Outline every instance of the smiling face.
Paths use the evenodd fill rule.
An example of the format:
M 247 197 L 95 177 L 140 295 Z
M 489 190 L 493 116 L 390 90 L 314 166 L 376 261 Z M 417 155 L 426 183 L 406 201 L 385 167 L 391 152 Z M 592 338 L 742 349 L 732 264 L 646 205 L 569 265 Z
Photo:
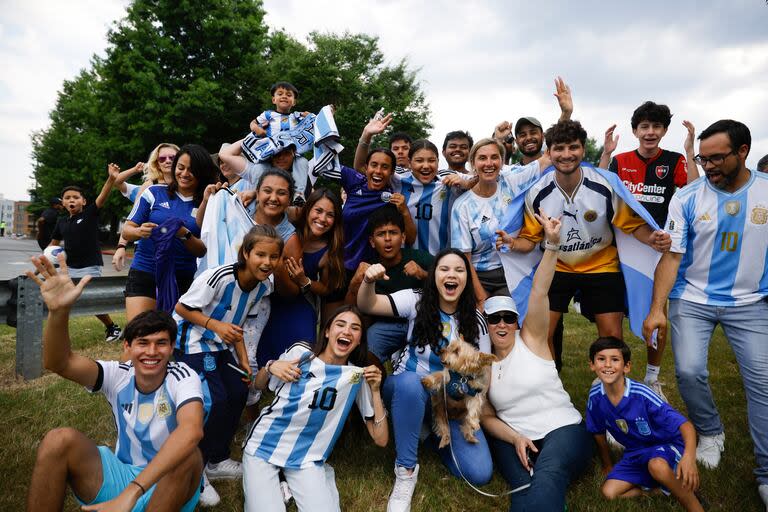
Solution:
M 474 155 L 472 165 L 481 183 L 491 184 L 495 184 L 502 166 L 502 159 L 497 144 L 488 144 L 479 148 Z
M 633 133 L 638 139 L 641 152 L 646 154 L 651 155 L 657 151 L 661 140 L 667 132 L 667 130 L 661 122 L 645 120 L 639 123 L 635 129 L 633 129 Z
M 290 112 L 293 107 L 296 103 L 296 98 L 293 91 L 278 86 L 272 98 L 272 102 L 275 106 L 277 111 L 280 113 L 286 114 Z
M 257 242 L 248 253 L 245 253 L 245 269 L 255 279 L 259 281 L 264 281 L 272 274 L 280 259 L 281 253 L 281 249 L 279 243 L 273 239 L 262 239 L 262 241 Z
M 579 169 L 581 161 L 583 160 L 585 153 L 584 146 L 579 139 L 566 143 L 554 143 L 547 151 L 557 171 L 563 174 L 571 174 Z
M 257 193 L 258 208 L 268 217 L 275 217 L 282 216 L 289 205 L 290 197 L 289 183 L 284 178 L 274 175 L 269 175 L 264 178 Z
M 369 237 L 369 243 L 376 251 L 383 263 L 391 262 L 396 263 L 401 256 L 401 248 L 403 241 L 403 234 L 399 226 L 389 223 L 376 227 L 373 231 L 373 235 Z
M 281 169 L 291 173 L 293 164 L 295 157 L 295 149 L 291 146 L 272 157 L 271 162 L 273 166 Z
M 543 144 L 544 137 L 542 129 L 531 124 L 523 124 L 515 134 L 515 139 L 518 147 L 523 155 L 527 157 L 533 157 L 540 154 Z
M 396 158 L 396 165 L 405 168 L 409 167 L 410 163 L 408 155 L 410 150 L 410 144 L 407 140 L 402 139 L 391 142 L 390 146 L 390 150 L 395 154 Z
M 159 384 L 165 376 L 167 370 L 167 366 L 173 351 L 173 347 L 167 331 L 160 331 L 155 333 L 134 338 L 130 344 L 124 340 L 124 351 L 133 364 L 136 372 L 137 379 L 153 388 L 154 383 Z
M 413 174 L 420 183 L 424 184 L 428 184 L 435 180 L 438 170 L 438 156 L 432 151 L 428 149 L 420 149 L 415 152 L 410 160 L 411 168 Z
M 181 194 L 187 196 L 193 195 L 198 185 L 198 180 L 192 173 L 190 165 L 191 161 L 189 154 L 185 153 L 178 158 L 175 170 L 175 178 L 178 185 L 178 189 Z
M 336 220 L 336 216 L 333 202 L 324 197 L 311 206 L 307 216 L 307 221 L 311 234 L 318 238 L 322 237 L 332 229 Z
M 517 316 L 514 312 L 508 311 L 501 311 L 490 315 L 486 315 L 489 332 L 493 347 L 494 352 L 506 352 L 514 345 L 515 337 L 515 333 L 518 329 Z
M 458 138 L 449 140 L 443 152 L 443 155 L 450 168 L 464 167 L 468 159 L 469 151 L 471 146 L 467 138 Z
M 625 377 L 629 373 L 631 364 L 630 362 L 625 362 L 621 350 L 616 348 L 602 350 L 596 353 L 593 361 L 590 362 L 590 369 L 595 372 L 597 376 L 606 387 L 614 384 Z
M 453 308 L 458 303 L 459 299 L 467 284 L 467 268 L 462 258 L 455 254 L 447 254 L 437 262 L 435 270 L 435 283 L 440 299 L 440 308 L 446 311 Z
M 346 311 L 337 315 L 332 321 L 330 325 L 325 331 L 325 335 L 328 341 L 326 346 L 321 355 L 324 361 L 329 361 L 333 364 L 345 364 L 354 350 L 360 345 L 362 337 L 362 322 L 359 316 L 351 311 Z
M 368 189 L 376 191 L 385 189 L 389 184 L 393 169 L 393 164 L 389 156 L 386 153 L 380 152 L 372 154 L 366 166 L 366 173 Z

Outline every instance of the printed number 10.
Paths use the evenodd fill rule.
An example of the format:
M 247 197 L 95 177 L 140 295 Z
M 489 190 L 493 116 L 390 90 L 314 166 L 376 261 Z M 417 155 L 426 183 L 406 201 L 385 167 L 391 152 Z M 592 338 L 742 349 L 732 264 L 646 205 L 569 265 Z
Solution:
M 329 411 L 333 409 L 336 399 L 338 391 L 332 387 L 328 387 L 321 390 L 315 390 L 313 396 L 312 402 L 309 406 L 310 409 L 320 408 L 322 410 Z
M 739 236 L 738 232 L 722 232 L 721 243 L 721 251 L 726 251 L 731 252 L 735 251 L 738 244 L 738 240 Z

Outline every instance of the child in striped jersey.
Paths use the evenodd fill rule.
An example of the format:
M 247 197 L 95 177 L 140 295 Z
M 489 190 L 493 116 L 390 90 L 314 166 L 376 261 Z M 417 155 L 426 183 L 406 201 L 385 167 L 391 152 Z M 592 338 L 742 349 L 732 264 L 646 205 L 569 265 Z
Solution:
M 198 276 L 176 306 L 174 317 L 178 324 L 175 358 L 188 364 L 208 383 L 212 401 L 210 414 L 206 422 L 204 436 L 200 445 L 206 465 L 206 476 L 211 479 L 239 477 L 242 473 L 241 464 L 229 458 L 229 447 L 238 425 L 248 394 L 248 385 L 251 381 L 251 370 L 245 345 L 243 324 L 259 310 L 259 304 L 272 290 L 271 275 L 279 261 L 283 248 L 283 241 L 271 225 L 255 225 L 244 237 L 238 255 L 238 262 L 208 269 Z M 203 500 L 214 505 L 219 499 L 212 487 L 206 482 Z
M 360 314 L 353 306 L 343 306 L 335 311 L 326 324 L 322 336 L 312 350 L 304 342 L 293 345 L 277 361 L 269 361 L 256 375 L 255 386 L 263 389 L 268 386 L 275 394 L 275 400 L 264 409 L 247 436 L 243 452 L 245 511 L 285 511 L 279 483 L 279 471 L 283 471 L 299 511 L 335 512 L 341 510 L 332 468 L 324 463 L 330 454 L 353 404 L 357 404 L 370 435 L 378 446 L 387 446 L 389 434 L 385 410 L 380 393 L 382 373 L 375 365 L 363 367 L 367 358 L 367 347 Z
M 260 137 L 271 137 L 282 131 L 288 131 L 296 127 L 300 121 L 310 113 L 308 112 L 290 112 L 295 105 L 298 97 L 298 89 L 292 84 L 288 82 L 283 81 L 274 83 L 269 90 L 272 97 L 272 102 L 275 106 L 275 110 L 267 110 L 258 115 L 250 124 L 250 130 Z

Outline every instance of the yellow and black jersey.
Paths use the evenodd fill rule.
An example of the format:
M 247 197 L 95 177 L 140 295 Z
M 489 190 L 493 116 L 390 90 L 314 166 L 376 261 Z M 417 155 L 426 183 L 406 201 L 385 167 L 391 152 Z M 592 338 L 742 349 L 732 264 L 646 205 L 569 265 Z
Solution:
M 545 175 L 528 190 L 525 201 L 524 223 L 519 236 L 535 243 L 542 242 L 543 228 L 533 215 L 543 210 L 549 216 L 560 217 L 562 222 L 560 248 L 556 271 L 582 273 L 615 272 L 620 270 L 617 250 L 614 241 L 613 225 L 630 234 L 646 223 L 614 192 L 610 183 L 593 169 L 581 166 L 581 180 L 570 197 L 559 187 L 556 180 L 557 172 L 550 172 Z

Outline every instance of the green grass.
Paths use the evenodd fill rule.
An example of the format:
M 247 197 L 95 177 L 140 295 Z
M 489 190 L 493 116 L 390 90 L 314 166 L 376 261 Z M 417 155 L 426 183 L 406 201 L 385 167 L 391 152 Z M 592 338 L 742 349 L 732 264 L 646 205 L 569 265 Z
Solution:
M 0 330 L 0 457 L 4 464 L 3 477 L 0 483 L 0 511 L 22 510 L 38 444 L 47 430 L 61 426 L 75 427 L 101 444 L 114 445 L 114 424 L 106 401 L 100 396 L 92 396 L 80 387 L 51 374 L 27 383 L 14 379 L 15 330 L 2 326 Z M 719 468 L 715 470 L 701 470 L 702 492 L 711 504 L 711 510 L 738 511 L 763 511 L 752 472 L 755 463 L 747 423 L 745 398 L 735 359 L 719 328 L 710 349 L 710 378 L 719 409 L 726 428 L 726 450 Z M 352 427 L 340 438 L 330 462 L 335 468 L 343 511 L 363 511 L 384 510 L 393 481 L 394 443 L 383 449 L 376 448 L 357 421 L 352 421 Z M 412 507 L 413 511 L 495 511 L 508 509 L 507 498 L 487 498 L 476 493 L 461 481 L 451 477 L 434 453 L 424 449 L 420 453 L 421 469 Z M 589 387 L 594 375 L 589 372 L 586 362 L 587 345 L 595 336 L 594 326 L 572 313 L 566 320 L 563 381 L 576 407 L 583 412 Z M 567 498 L 569 511 L 657 511 L 680 510 L 673 498 L 657 496 L 629 501 L 608 502 L 601 498 L 599 487 L 601 480 L 599 464 L 596 459 L 593 467 L 571 487 Z M 110 359 L 119 356 L 118 346 L 104 344 L 102 325 L 93 317 L 74 319 L 72 325 L 74 349 L 93 357 Z M 242 511 L 241 482 L 216 482 L 222 503 L 212 511 Z M 662 370 L 662 381 L 666 383 L 665 391 L 672 405 L 686 412 L 675 385 L 671 350 L 667 350 Z M 645 365 L 645 352 L 640 342 L 629 334 L 636 365 L 631 374 L 635 379 L 643 379 Z M 498 475 L 484 490 L 494 493 L 504 492 L 506 486 Z M 232 455 L 239 459 L 242 431 L 236 440 Z M 79 510 L 71 496 L 64 510 Z M 124 319 L 116 315 L 118 323 Z

